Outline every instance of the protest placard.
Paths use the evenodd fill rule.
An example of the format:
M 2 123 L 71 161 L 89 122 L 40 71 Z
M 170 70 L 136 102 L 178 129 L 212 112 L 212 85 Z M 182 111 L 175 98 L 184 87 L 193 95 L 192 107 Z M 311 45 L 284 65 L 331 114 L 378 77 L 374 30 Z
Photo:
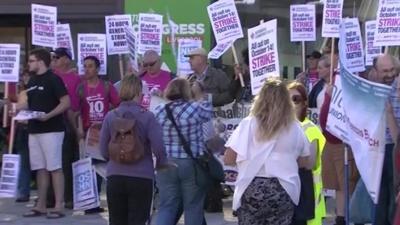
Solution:
M 36 111 L 28 110 L 22 110 L 18 112 L 18 113 L 14 118 L 14 120 L 18 121 L 22 121 L 27 120 L 40 118 L 42 116 L 46 114 L 45 112 Z
M 231 41 L 227 41 L 229 42 L 222 42 L 217 44 L 208 54 L 208 58 L 213 59 L 217 59 L 223 55 L 228 49 L 232 47 L 233 42 Z
M 31 4 L 31 14 L 32 44 L 45 47 L 55 48 L 57 45 L 56 29 L 57 19 L 57 8 L 52 6 L 48 6 L 36 4 Z
M 17 191 L 18 179 L 20 168 L 20 157 L 19 155 L 11 154 L 4 154 L 2 158 L 2 165 L 0 181 L 0 198 L 9 198 L 16 197 Z
M 242 28 L 235 4 L 233 0 L 219 0 L 212 4 L 207 7 L 207 9 L 210 20 L 217 43 L 228 42 L 232 42 L 239 38 L 242 38 L 243 36 Z
M 308 108 L 307 111 L 307 115 L 308 119 L 312 121 L 314 124 L 319 126 L 320 125 L 319 120 L 320 109 L 318 108 Z
M 139 54 L 143 54 L 145 52 L 149 50 L 155 50 L 160 56 L 162 49 L 162 43 L 163 21 L 163 16 L 156 14 L 151 14 L 139 13 L 139 29 L 138 46 L 138 50 Z
M 194 49 L 203 47 L 202 46 L 202 41 L 200 40 L 186 39 L 179 39 L 178 41 L 178 45 L 177 66 L 177 75 L 185 77 L 185 76 L 190 74 L 193 73 L 193 72 L 189 63 L 189 57 L 186 57 L 187 54 Z
M 0 44 L 0 82 L 18 82 L 19 80 L 19 76 L 20 56 L 20 45 L 18 44 Z
M 275 19 L 264 23 L 263 23 L 255 27 L 248 29 L 248 37 L 249 39 L 248 44 L 249 54 L 251 87 L 253 95 L 257 95 L 261 89 L 266 79 L 270 77 L 280 77 L 279 66 L 279 60 L 277 48 L 277 20 Z
M 139 71 L 138 58 L 138 50 L 137 45 L 138 47 L 137 39 L 138 41 L 137 34 L 132 27 L 125 27 L 125 31 L 128 49 L 128 51 L 130 62 L 132 67 L 135 71 Z
M 377 13 L 377 18 L 376 20 L 377 24 L 375 32 L 374 46 L 396 46 L 400 45 L 400 0 L 380 0 Z
M 78 64 L 79 74 L 82 75 L 84 74 L 84 58 L 88 56 L 94 56 L 98 58 L 100 62 L 100 67 L 99 74 L 102 75 L 106 75 L 107 73 L 107 63 L 106 42 L 106 38 L 105 34 L 78 34 Z
M 114 15 L 112 16 L 106 16 L 105 19 L 106 28 L 107 44 L 107 49 L 108 55 L 122 54 L 126 54 L 129 52 L 127 44 L 125 27 L 132 27 L 132 20 L 131 15 Z
M 382 53 L 382 47 L 376 46 L 375 47 L 374 42 L 376 27 L 376 21 L 374 20 L 372 21 L 367 21 L 365 24 L 365 65 L 370 67 L 373 63 L 373 59 L 375 58 Z
M 74 51 L 72 38 L 69 24 L 57 24 L 57 48 L 65 48 L 69 49 L 71 53 L 72 59 L 73 60 L 75 59 L 74 55 Z
M 101 160 L 106 161 L 100 152 L 99 141 L 100 143 L 100 136 L 101 124 L 96 124 L 94 125 L 93 125 L 88 129 L 85 142 L 85 146 L 86 156 L 99 160 Z
M 85 158 L 87 159 L 82 159 L 72 164 L 73 174 L 73 192 L 74 210 L 81 210 L 91 208 L 98 200 L 98 192 L 96 186 L 97 186 L 96 177 L 94 170 L 92 166 L 91 158 Z
M 292 42 L 309 41 L 316 41 L 316 22 L 315 5 L 308 5 L 304 4 L 302 5 L 290 5 L 290 23 L 291 27 L 290 32 Z
M 343 18 L 340 27 L 340 47 L 342 48 L 340 52 L 341 53 L 340 58 L 342 58 L 343 62 L 348 70 L 354 73 L 361 72 L 365 70 L 364 60 L 364 55 L 362 39 L 358 18 Z
M 386 123 L 386 109 L 385 105 L 388 97 L 391 91 L 391 87 L 389 86 L 366 80 L 358 76 L 354 76 L 343 64 L 340 68 L 342 90 L 343 106 L 346 118 L 346 122 L 344 128 L 347 132 L 347 139 L 346 143 L 350 145 L 355 159 L 358 170 L 374 203 L 377 204 L 379 195 L 381 177 L 384 158 L 386 141 L 385 137 Z
M 322 37 L 339 37 L 339 28 L 341 21 L 342 18 L 343 0 L 325 0 L 324 3 L 323 15 L 322 28 Z

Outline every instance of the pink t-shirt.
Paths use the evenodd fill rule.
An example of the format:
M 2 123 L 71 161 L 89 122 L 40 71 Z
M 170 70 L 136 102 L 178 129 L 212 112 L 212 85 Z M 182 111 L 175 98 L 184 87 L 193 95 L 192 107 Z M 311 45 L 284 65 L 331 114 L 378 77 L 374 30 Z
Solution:
M 110 105 L 114 108 L 118 106 L 120 102 L 120 99 L 116 89 L 111 83 L 107 83 L 100 80 L 96 87 L 89 87 L 86 81 L 83 82 L 82 98 L 80 96 L 78 104 L 73 106 L 73 109 L 76 111 L 80 110 L 81 112 L 82 121 L 84 130 L 86 130 L 94 123 L 103 121 L 105 116 L 110 109 Z M 106 96 L 106 90 L 104 85 L 108 85 L 108 96 Z M 79 95 L 80 89 L 75 92 Z M 80 101 L 84 101 L 81 104 Z
M 62 72 L 58 70 L 54 70 L 54 73 L 60 77 L 65 85 L 71 102 L 71 106 L 78 105 L 79 103 L 79 97 L 76 92 L 78 86 L 81 81 L 80 76 L 75 72 Z
M 155 90 L 158 90 L 162 92 L 164 91 L 168 84 L 171 80 L 171 76 L 169 72 L 162 70 L 161 70 L 158 75 L 154 76 L 151 76 L 147 73 L 146 73 L 140 78 L 144 81 L 145 81 L 148 86 L 149 92 L 151 92 Z

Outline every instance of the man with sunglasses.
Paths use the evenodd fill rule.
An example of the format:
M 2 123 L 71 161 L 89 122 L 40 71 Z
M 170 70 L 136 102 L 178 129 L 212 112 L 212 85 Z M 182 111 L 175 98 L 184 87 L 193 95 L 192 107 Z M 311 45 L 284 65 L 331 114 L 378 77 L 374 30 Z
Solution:
M 142 64 L 144 71 L 144 73 L 140 75 L 140 78 L 144 81 L 145 81 L 148 87 L 150 93 L 158 95 L 162 95 L 162 94 L 170 80 L 172 79 L 172 75 L 168 72 L 161 69 L 161 63 L 162 65 L 161 59 L 157 52 L 152 50 L 151 50 L 144 52 L 143 59 L 143 64 Z

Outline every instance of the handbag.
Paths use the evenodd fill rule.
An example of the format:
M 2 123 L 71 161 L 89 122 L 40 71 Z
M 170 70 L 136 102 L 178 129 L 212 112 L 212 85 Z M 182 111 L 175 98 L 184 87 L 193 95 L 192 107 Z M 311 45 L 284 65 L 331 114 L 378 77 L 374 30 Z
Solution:
M 180 130 L 174 118 L 171 110 L 169 106 L 172 103 L 169 103 L 165 105 L 165 107 L 168 119 L 171 121 L 178 134 L 179 138 L 184 150 L 189 157 L 193 160 L 206 175 L 212 179 L 219 182 L 223 182 L 225 177 L 223 167 L 220 162 L 216 159 L 214 155 L 210 152 L 208 150 L 203 153 L 205 154 L 199 157 L 200 158 L 195 158 L 192 151 L 191 150 L 190 145 L 186 140 Z

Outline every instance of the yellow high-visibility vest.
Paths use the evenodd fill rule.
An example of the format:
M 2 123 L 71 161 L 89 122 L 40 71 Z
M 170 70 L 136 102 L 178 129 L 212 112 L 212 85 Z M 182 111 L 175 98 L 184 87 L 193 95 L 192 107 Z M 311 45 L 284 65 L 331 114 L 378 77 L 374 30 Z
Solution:
M 322 225 L 322 219 L 326 216 L 326 212 L 325 199 L 323 195 L 323 189 L 321 173 L 322 158 L 322 154 L 326 141 L 324 136 L 318 126 L 317 126 L 307 118 L 301 123 L 301 124 L 306 136 L 310 143 L 317 141 L 317 155 L 316 159 L 315 166 L 312 171 L 313 175 L 314 188 L 315 204 L 315 214 L 314 219 L 307 221 L 307 225 Z

